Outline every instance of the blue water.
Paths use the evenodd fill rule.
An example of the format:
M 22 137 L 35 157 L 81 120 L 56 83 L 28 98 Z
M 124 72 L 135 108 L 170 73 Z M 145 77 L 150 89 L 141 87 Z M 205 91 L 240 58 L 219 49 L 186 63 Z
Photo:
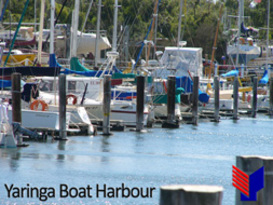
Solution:
M 30 147 L 14 149 L 0 149 L 0 204 L 89 204 L 159 204 L 160 192 L 160 186 L 170 184 L 198 184 L 219 185 L 224 187 L 223 205 L 235 205 L 235 188 L 231 185 L 232 175 L 232 165 L 236 165 L 236 155 L 261 155 L 272 156 L 273 148 L 273 121 L 265 116 L 259 116 L 255 119 L 245 118 L 235 121 L 228 119 L 222 119 L 220 123 L 202 122 L 198 126 L 188 125 L 181 125 L 181 129 L 167 129 L 157 128 L 149 129 L 147 133 L 123 132 L 116 132 L 110 137 L 99 136 L 91 137 L 86 136 L 70 137 L 67 142 L 51 141 L 51 137 L 46 143 L 36 142 L 28 142 Z M 95 194 L 96 185 L 102 187 L 104 183 L 108 187 L 119 187 L 123 184 L 128 188 L 139 187 L 137 188 L 155 187 L 156 189 L 150 198 L 104 198 L 101 193 L 98 198 Z M 39 201 L 36 197 L 32 198 L 8 198 L 4 184 L 20 187 L 51 187 L 55 189 L 55 198 L 51 198 L 44 202 Z M 66 184 L 70 187 L 84 187 L 89 186 L 93 188 L 91 192 L 93 198 L 73 198 L 69 197 L 59 198 L 59 184 Z

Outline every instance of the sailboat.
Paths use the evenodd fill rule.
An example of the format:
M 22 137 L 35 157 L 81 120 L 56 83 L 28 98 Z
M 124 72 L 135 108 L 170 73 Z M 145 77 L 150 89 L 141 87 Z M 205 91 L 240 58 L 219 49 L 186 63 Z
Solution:
M 244 21 L 242 21 L 242 19 L 244 11 L 244 0 L 240 0 L 239 3 L 239 10 L 238 27 L 236 35 L 234 35 L 232 39 L 228 42 L 227 47 L 227 54 L 231 59 L 231 60 L 235 59 L 236 61 L 236 65 L 237 67 L 240 63 L 241 64 L 247 65 L 251 60 L 258 58 L 261 54 L 261 49 L 258 45 L 257 39 L 255 38 L 260 30 L 252 27 L 248 27 L 248 28 L 244 26 Z
M 247 65 L 251 60 L 258 58 L 261 54 L 261 48 L 254 37 L 247 33 L 258 32 L 258 30 L 250 28 L 245 28 L 243 23 L 242 21 L 241 28 L 242 33 L 239 38 L 238 36 L 233 38 L 228 42 L 227 49 L 227 55 L 231 57 L 232 59 L 236 59 L 238 54 L 238 63 L 241 64 Z

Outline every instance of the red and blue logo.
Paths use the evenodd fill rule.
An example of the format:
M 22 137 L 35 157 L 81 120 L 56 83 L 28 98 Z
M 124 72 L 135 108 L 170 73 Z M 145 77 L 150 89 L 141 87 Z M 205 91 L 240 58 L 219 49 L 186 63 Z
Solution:
M 238 168 L 233 165 L 233 169 L 232 172 L 233 180 L 232 178 L 233 183 L 232 183 L 234 187 L 241 191 L 241 201 L 257 201 L 257 192 L 263 188 L 264 188 L 264 167 L 262 167 L 250 175 L 248 175 L 244 172 Z

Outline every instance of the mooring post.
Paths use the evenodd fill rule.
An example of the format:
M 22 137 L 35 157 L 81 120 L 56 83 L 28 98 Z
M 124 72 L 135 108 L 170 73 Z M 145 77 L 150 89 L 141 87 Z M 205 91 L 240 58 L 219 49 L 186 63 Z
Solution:
M 137 105 L 136 122 L 136 131 L 139 132 L 144 129 L 144 100 L 145 94 L 144 96 L 145 86 L 145 77 L 143 76 L 137 76 Z
M 162 127 L 165 128 L 178 128 L 179 126 L 179 125 L 175 120 L 175 101 L 176 83 L 176 77 L 174 76 L 168 76 L 168 83 L 167 90 L 168 88 L 167 99 L 167 121 L 162 124 Z
M 257 189 L 253 192 L 250 190 L 249 193 L 252 194 L 247 197 L 252 199 L 252 201 L 241 201 L 242 197 L 247 196 L 237 189 L 236 190 L 236 205 L 261 205 L 259 204 L 268 205 L 273 204 L 273 191 L 272 187 L 273 183 L 273 174 L 272 176 L 273 168 L 273 157 L 259 156 L 250 156 L 236 156 L 236 167 L 247 174 L 249 176 L 250 189 L 252 189 L 255 183 Z M 256 181 L 252 185 L 254 177 Z
M 174 76 L 168 76 L 168 86 L 167 103 L 167 122 L 170 123 L 174 123 L 175 119 L 175 91 L 176 81 L 176 77 Z
M 169 185 L 165 186 L 161 186 L 160 189 L 160 205 L 220 205 L 222 204 L 223 192 L 223 187 L 219 186 L 205 185 Z
M 12 123 L 18 123 L 20 126 L 22 122 L 21 105 L 21 74 L 19 73 L 13 73 L 11 77 L 12 77 Z M 21 137 L 19 136 L 17 136 L 17 146 L 19 146 L 23 145 L 23 141 Z
M 234 78 L 233 89 L 233 119 L 236 120 L 238 119 L 238 89 L 239 85 L 238 78 L 236 77 Z
M 111 75 L 105 75 L 104 78 L 104 89 L 103 106 L 103 135 L 110 135 L 110 113 L 111 95 Z
M 198 106 L 199 90 L 199 78 L 198 76 L 194 76 L 193 85 L 193 106 L 192 111 L 193 119 L 193 123 L 194 125 L 198 125 Z
M 253 89 L 252 104 L 252 117 L 254 118 L 256 117 L 257 109 L 257 93 L 258 81 L 257 77 L 254 77 L 253 80 Z
M 13 73 L 12 76 L 12 122 L 16 122 L 21 124 L 22 120 L 21 109 L 21 74 L 19 73 Z
M 67 140 L 66 122 L 66 75 L 62 74 L 60 74 L 59 77 L 59 137 L 56 139 L 61 140 Z
M 273 78 L 270 78 L 270 95 L 269 99 L 270 97 L 269 110 L 269 114 L 272 118 L 273 114 Z
M 220 77 L 216 76 L 214 78 L 214 104 L 215 108 L 214 117 L 215 122 L 219 122 L 219 110 L 220 108 L 219 103 L 220 105 L 219 100 L 220 100 L 219 97 L 219 78 Z

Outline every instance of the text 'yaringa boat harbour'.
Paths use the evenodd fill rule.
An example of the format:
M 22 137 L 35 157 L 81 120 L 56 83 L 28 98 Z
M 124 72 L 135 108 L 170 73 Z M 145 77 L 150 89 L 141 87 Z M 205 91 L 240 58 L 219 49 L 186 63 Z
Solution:
M 151 13 L 147 19 L 147 27 L 142 28 L 145 34 L 140 40 L 134 34 L 134 25 L 128 25 L 131 6 L 115 0 L 110 7 L 106 5 L 113 22 L 111 35 L 104 29 L 106 15 L 101 0 L 95 3 L 76 0 L 72 2 L 50 1 L 25 1 L 18 23 L 11 20 L 13 4 L 6 1 L 0 2 L 1 20 L 0 44 L 1 64 L 1 107 L 0 160 L 4 167 L 0 174 L 4 178 L 0 188 L 0 203 L 11 204 L 42 203 L 71 204 L 193 204 L 221 204 L 241 204 L 245 201 L 256 201 L 260 203 L 273 203 L 273 198 L 269 195 L 271 188 L 267 172 L 271 167 L 271 124 L 273 112 L 273 80 L 272 75 L 273 55 L 271 43 L 272 36 L 270 28 L 270 0 L 248 2 L 237 0 L 231 7 L 231 1 L 201 2 L 197 4 L 183 0 L 177 0 L 172 3 L 156 0 L 146 7 Z M 197 37 L 188 42 L 186 31 L 194 21 L 189 21 L 190 17 L 200 17 L 202 5 L 205 11 L 213 9 L 214 20 L 204 23 L 215 33 L 209 33 L 212 50 L 200 43 Z M 177 13 L 177 38 L 165 40 L 161 9 L 169 7 L 169 12 Z M 256 22 L 246 15 L 266 7 L 265 28 L 248 26 Z M 34 9 L 34 23 L 28 23 L 30 8 Z M 95 31 L 88 30 L 91 20 L 97 25 Z M 63 23 L 64 16 L 70 12 L 70 22 Z M 140 21 L 139 14 L 142 10 L 140 5 L 134 21 Z M 257 183 L 252 181 L 250 173 L 257 175 Z M 131 35 L 135 38 L 136 42 L 132 43 Z M 202 28 L 205 41 L 205 28 Z M 169 31 L 174 26 L 169 24 Z

